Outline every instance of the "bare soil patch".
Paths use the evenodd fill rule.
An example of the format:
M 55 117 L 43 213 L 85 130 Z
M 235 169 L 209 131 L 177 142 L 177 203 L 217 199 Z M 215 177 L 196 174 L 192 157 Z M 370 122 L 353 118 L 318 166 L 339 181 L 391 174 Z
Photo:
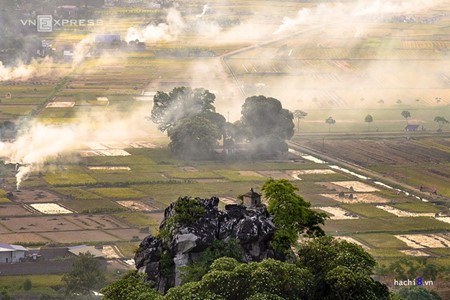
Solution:
M 45 242 L 49 242 L 50 240 L 37 234 L 33 233 L 5 233 L 7 234 L 2 233 L 1 237 L 1 241 L 4 243 L 12 244 L 17 243 L 34 243 Z
M 380 209 L 384 210 L 395 215 L 399 217 L 433 217 L 436 215 L 433 213 L 416 213 L 405 211 L 386 205 L 377 205 L 376 207 Z
M 29 203 L 33 203 L 40 202 L 38 203 L 55 202 L 59 201 L 62 199 L 57 195 L 52 193 L 44 190 L 36 189 L 29 189 L 24 190 L 21 190 L 16 192 L 12 192 L 14 196 L 13 200 L 16 202 Z
M 322 194 L 320 195 L 342 203 L 388 203 L 390 200 L 368 193 L 344 193 L 343 197 L 338 194 Z
M 420 250 L 400 250 L 401 253 L 411 256 L 418 257 L 425 257 L 430 256 L 430 255 Z
M 138 201 L 117 201 L 117 203 L 125 207 L 133 210 L 142 211 L 151 211 L 156 209 L 158 208 L 153 207 Z
M 359 217 L 355 214 L 347 211 L 339 207 L 317 207 L 314 209 L 319 209 L 328 213 L 332 215 L 330 218 L 332 220 L 336 220 L 355 219 L 359 219 Z
M 333 238 L 339 239 L 337 240 L 342 240 L 359 245 L 360 246 L 366 250 L 367 250 L 371 249 L 367 246 L 358 241 L 351 237 L 347 236 L 336 236 Z
M 63 217 L 51 217 L 45 216 L 43 217 L 24 217 L 6 218 L 0 219 L 0 223 L 10 229 L 11 231 L 19 233 L 22 232 L 43 232 L 48 231 L 71 230 L 78 230 L 82 228 L 70 222 Z
M 282 171 L 259 171 L 257 172 L 267 177 L 272 178 L 276 180 L 282 179 L 291 180 L 292 180 L 292 176 L 289 175 Z
M 110 216 L 102 215 L 79 215 L 77 216 L 70 216 L 64 217 L 69 221 L 84 229 L 112 229 L 126 228 L 130 227 L 126 225 Z
M 117 237 L 124 241 L 132 241 L 130 240 L 142 241 L 145 237 L 149 235 L 149 232 L 142 232 L 138 229 L 132 228 L 128 228 L 130 229 L 123 229 L 107 230 L 103 231 L 105 232 L 112 235 Z
M 81 231 L 69 231 L 49 232 L 41 233 L 41 235 L 47 238 L 56 242 L 65 243 L 70 243 L 93 242 L 106 242 L 119 241 L 119 238 L 116 237 L 99 230 L 83 230 Z
M 122 171 L 130 171 L 131 169 L 130 167 L 124 166 L 89 166 L 91 167 L 87 167 L 91 170 L 99 170 Z
M 30 204 L 30 207 L 44 214 L 69 214 L 73 213 L 73 212 L 67 209 L 56 203 L 36 203 L 34 204 Z
M 406 243 L 410 247 L 415 249 L 426 248 L 446 248 L 450 247 L 450 240 L 442 235 L 438 234 L 411 234 L 407 235 L 396 235 L 396 237 Z
M 47 104 L 46 108 L 71 108 L 75 106 L 75 102 L 71 101 L 66 101 L 62 102 L 51 102 Z
M 3 205 L 0 205 L 0 217 L 9 216 L 22 216 L 29 215 L 32 213 L 31 212 L 19 205 L 9 204 L 5 205 L 1 204 Z
M 379 191 L 378 189 L 367 184 L 357 181 L 338 181 L 336 182 L 329 182 L 332 184 L 337 185 L 341 187 L 343 187 L 349 191 L 360 192 L 372 192 Z
M 254 171 L 238 171 L 239 175 L 243 176 L 254 177 L 264 177 L 264 176 Z

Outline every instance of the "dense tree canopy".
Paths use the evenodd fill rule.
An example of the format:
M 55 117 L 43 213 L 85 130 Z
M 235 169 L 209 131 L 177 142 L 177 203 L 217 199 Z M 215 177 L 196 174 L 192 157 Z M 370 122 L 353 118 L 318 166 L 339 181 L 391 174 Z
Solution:
M 201 88 L 195 89 L 188 87 L 175 87 L 171 92 L 167 93 L 159 91 L 157 93 L 154 97 L 154 105 L 151 114 L 151 118 L 154 123 L 158 124 L 158 128 L 162 131 L 166 131 L 175 127 L 180 120 L 202 113 L 211 112 L 215 112 L 215 108 L 213 104 L 215 100 L 215 95 L 206 90 Z
M 283 108 L 281 103 L 278 99 L 262 96 L 254 96 L 246 99 L 242 107 L 242 115 L 241 120 L 235 123 L 236 126 L 239 130 L 241 135 L 251 142 L 251 148 L 255 153 L 273 156 L 282 153 L 287 152 L 288 147 L 285 141 L 290 139 L 294 133 L 293 114 L 288 110 Z
M 163 296 L 158 293 L 150 284 L 144 281 L 145 277 L 145 273 L 138 273 L 135 271 L 130 271 L 127 275 L 109 285 L 101 290 L 101 293 L 104 295 L 103 300 L 144 300 L 150 299 L 157 300 L 163 299 Z
M 300 196 L 296 194 L 297 188 L 287 180 L 283 179 L 279 180 L 270 179 L 263 185 L 262 189 L 264 193 L 264 197 L 268 200 L 268 212 L 272 215 L 277 226 L 277 231 L 275 234 L 273 243 L 275 247 L 282 251 L 286 251 L 297 242 L 299 235 L 304 233 L 309 236 L 323 236 L 324 232 L 319 224 L 323 224 L 327 214 L 316 212 L 310 208 L 311 204 L 307 202 Z
M 212 263 L 210 271 L 199 281 L 186 284 L 182 286 L 170 289 L 164 299 L 171 300 L 214 299 L 231 300 L 238 299 L 242 300 L 251 299 L 306 299 L 307 294 L 310 287 L 312 276 L 306 269 L 297 267 L 296 265 L 284 262 L 268 259 L 258 263 L 240 263 L 232 258 L 224 257 L 216 260 Z
M 298 252 L 298 266 L 307 268 L 314 275 L 314 287 L 310 294 L 311 299 L 371 299 L 376 300 L 389 299 L 389 293 L 387 287 L 369 277 L 373 274 L 375 261 L 363 248 L 355 244 L 344 241 L 339 241 L 331 237 L 325 236 L 307 242 L 300 245 Z
M 170 130 L 169 135 L 171 141 L 169 145 L 170 148 L 173 152 L 182 156 L 199 158 L 210 155 L 213 151 L 217 143 L 218 139 L 220 139 L 222 135 L 222 130 L 215 124 L 207 118 L 201 115 L 196 115 L 189 118 L 186 118 L 178 122 L 178 123 L 174 128 Z
M 104 274 L 100 268 L 100 264 L 98 260 L 91 254 L 88 252 L 86 253 L 80 253 L 73 263 L 73 268 L 71 272 L 64 275 L 62 279 L 65 285 L 67 295 L 74 294 L 90 295 L 93 290 L 103 283 L 105 279 Z
M 397 295 L 401 297 L 401 299 L 408 300 L 442 300 L 442 298 L 437 294 L 434 291 L 430 291 L 422 287 L 418 286 L 413 286 L 415 287 L 406 287 L 399 289 L 396 293 Z
M 262 96 L 254 96 L 246 99 L 242 107 L 242 114 L 241 121 L 244 127 L 248 128 L 248 138 L 251 140 L 271 135 L 275 135 L 285 140 L 289 139 L 293 136 L 294 132 L 293 114 L 288 110 L 283 108 L 281 102 L 274 98 Z

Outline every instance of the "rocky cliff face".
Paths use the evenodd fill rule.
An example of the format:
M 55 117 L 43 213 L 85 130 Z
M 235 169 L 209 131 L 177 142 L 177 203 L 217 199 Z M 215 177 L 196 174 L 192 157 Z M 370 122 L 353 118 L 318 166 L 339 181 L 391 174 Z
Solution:
M 172 220 L 175 213 L 175 203 L 166 208 L 163 222 L 161 223 L 160 230 L 169 230 L 168 235 L 163 238 L 148 236 L 141 243 L 139 249 L 135 256 L 135 263 L 138 270 L 147 274 L 147 280 L 155 282 L 158 291 L 164 292 L 175 285 L 180 285 L 180 268 L 195 261 L 204 250 L 212 245 L 215 240 L 226 241 L 232 239 L 236 239 L 241 247 L 245 261 L 259 261 L 263 259 L 279 256 L 269 245 L 276 228 L 264 205 L 249 209 L 240 205 L 225 205 L 225 212 L 218 209 L 219 198 L 214 197 L 210 199 L 204 199 L 198 200 L 204 209 L 203 215 L 189 224 L 173 224 Z M 169 264 L 174 268 L 173 272 L 165 272 Z

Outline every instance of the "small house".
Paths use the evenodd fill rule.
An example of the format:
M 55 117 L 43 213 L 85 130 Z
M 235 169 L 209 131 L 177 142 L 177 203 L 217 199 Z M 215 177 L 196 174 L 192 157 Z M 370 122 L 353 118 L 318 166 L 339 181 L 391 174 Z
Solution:
M 7 99 L 11 99 L 12 97 L 11 92 L 10 94 L 9 92 L 5 94 L 5 98 Z
M 13 245 L 2 243 L 0 243 L 0 263 L 14 263 L 18 262 L 25 257 L 26 254 L 28 250 L 22 246 L 18 245 Z
M 261 206 L 261 195 L 255 192 L 254 191 L 252 187 L 250 191 L 250 192 L 247 193 L 243 195 L 243 203 L 247 208 L 251 208 Z
M 405 127 L 405 131 L 411 132 L 412 131 L 417 131 L 417 130 L 419 127 L 419 125 L 415 124 L 409 124 Z

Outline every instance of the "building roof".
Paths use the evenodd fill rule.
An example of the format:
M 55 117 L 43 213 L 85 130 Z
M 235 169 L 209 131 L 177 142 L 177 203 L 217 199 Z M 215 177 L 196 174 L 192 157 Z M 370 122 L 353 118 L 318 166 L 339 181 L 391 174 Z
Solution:
M 18 245 L 13 245 L 2 243 L 0 243 L 0 252 L 4 252 L 19 251 L 28 251 L 27 249 L 22 246 Z
M 86 253 L 88 252 L 96 257 L 105 257 L 105 256 L 102 252 L 98 250 L 94 247 L 93 246 L 81 245 L 77 245 L 79 246 L 68 247 L 69 252 L 77 256 L 82 253 Z
M 407 130 L 414 130 L 419 129 L 417 128 L 421 125 L 413 124 L 409 124 L 404 128 Z

